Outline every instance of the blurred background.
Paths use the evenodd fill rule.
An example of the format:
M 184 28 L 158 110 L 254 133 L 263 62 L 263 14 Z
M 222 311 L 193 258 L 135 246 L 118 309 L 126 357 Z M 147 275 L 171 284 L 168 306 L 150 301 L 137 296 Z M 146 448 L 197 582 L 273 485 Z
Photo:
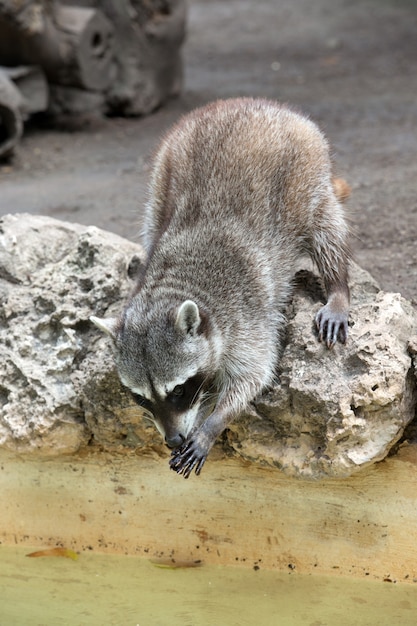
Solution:
M 41 29 L 33 16 L 44 15 L 42 37 L 35 48 L 27 43 L 27 24 L 22 26 L 22 16 L 10 15 L 12 3 L 0 0 L 0 65 L 6 66 L 2 75 L 19 90 L 22 122 L 21 138 L 0 160 L 0 213 L 30 212 L 101 227 L 137 241 L 153 150 L 164 131 L 186 111 L 214 99 L 240 95 L 270 97 L 291 104 L 318 123 L 332 146 L 335 174 L 344 177 L 353 189 L 347 205 L 354 234 L 353 247 L 356 261 L 373 274 L 384 290 L 399 291 L 417 306 L 417 4 L 412 0 L 213 0 L 167 1 L 81 2 L 84 12 L 60 2 L 59 12 L 50 16 L 51 2 L 25 2 L 38 10 L 28 14 L 39 39 Z M 0 141 L 7 139 L 6 112 L 0 108 Z M 62 49 L 61 38 L 69 52 L 66 58 L 55 59 Z M 0 96 L 7 92 L 0 82 Z M 33 63 L 40 72 L 27 69 Z

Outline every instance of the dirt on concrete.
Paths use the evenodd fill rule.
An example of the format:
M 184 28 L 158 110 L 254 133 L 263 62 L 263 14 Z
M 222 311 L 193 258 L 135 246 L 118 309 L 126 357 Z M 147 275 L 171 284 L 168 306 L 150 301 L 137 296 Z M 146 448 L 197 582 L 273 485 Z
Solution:
M 310 116 L 323 129 L 332 145 L 336 174 L 346 178 L 353 189 L 348 208 L 354 233 L 353 246 L 356 261 L 373 274 L 385 290 L 400 292 L 417 306 L 417 5 L 413 0 L 296 0 L 282 2 L 272 0 L 190 0 L 188 35 L 184 50 L 185 82 L 182 95 L 148 117 L 97 119 L 91 116 L 58 124 L 38 120 L 29 125 L 13 161 L 0 166 L 0 214 L 25 211 L 102 227 L 131 239 L 139 239 L 141 213 L 145 200 L 151 157 L 160 136 L 182 113 L 214 99 L 241 95 L 270 97 L 289 103 Z

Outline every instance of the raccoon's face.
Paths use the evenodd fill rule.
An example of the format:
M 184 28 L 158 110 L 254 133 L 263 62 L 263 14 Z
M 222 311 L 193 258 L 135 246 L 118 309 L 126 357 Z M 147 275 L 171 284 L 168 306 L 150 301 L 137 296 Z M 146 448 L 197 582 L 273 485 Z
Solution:
M 123 319 L 113 326 L 113 336 L 116 347 L 116 360 L 121 381 L 130 391 L 134 400 L 144 409 L 145 417 L 153 421 L 168 445 L 173 448 L 180 446 L 187 438 L 204 420 L 211 410 L 216 399 L 213 384 L 219 358 L 216 348 L 217 343 L 208 331 L 208 324 L 194 302 L 187 300 L 171 311 L 153 311 L 151 318 L 138 309 L 137 303 L 133 302 L 125 312 Z M 102 321 L 94 318 L 94 324 Z
M 164 391 L 155 391 L 147 397 L 143 394 L 131 389 L 132 396 L 136 403 L 144 409 L 144 417 L 154 422 L 169 447 L 175 448 L 181 445 L 187 438 L 189 434 L 203 422 L 211 408 L 212 395 L 209 390 L 210 386 L 208 377 L 202 372 L 189 377 L 182 383 L 164 386 Z

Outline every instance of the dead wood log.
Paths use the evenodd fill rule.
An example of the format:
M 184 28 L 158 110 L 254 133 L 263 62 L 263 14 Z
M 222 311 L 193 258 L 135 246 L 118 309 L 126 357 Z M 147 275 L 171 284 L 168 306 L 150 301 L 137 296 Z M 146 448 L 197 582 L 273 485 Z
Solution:
M 114 71 L 113 61 L 114 53 L 114 36 L 112 24 L 99 9 L 74 6 L 63 6 L 51 0 L 26 3 L 25 8 L 13 13 L 11 2 L 0 0 L 0 63 L 10 66 L 25 64 L 39 64 L 44 70 L 50 83 L 79 87 L 93 91 L 104 90 L 111 82 Z
M 182 68 L 181 47 L 185 37 L 186 19 L 186 0 L 77 0 L 77 4 L 92 8 L 99 7 L 114 26 L 115 40 L 115 59 L 117 70 L 115 78 L 111 83 L 106 94 L 106 107 L 108 112 L 129 115 L 139 115 L 148 113 L 153 110 L 169 97 L 178 94 L 182 85 Z
M 50 86 L 50 112 L 54 114 L 76 114 L 88 111 L 114 114 L 137 115 L 149 113 L 170 96 L 178 93 L 182 85 L 182 70 L 181 47 L 185 34 L 186 0 L 0 0 L 0 64 L 11 66 L 26 64 L 35 64 L 43 67 Z
M 49 91 L 47 81 L 40 67 L 34 66 L 20 66 L 15 68 L 0 67 L 0 159 L 9 156 L 17 144 L 22 134 L 24 121 L 32 114 L 44 111 L 48 108 L 49 100 Z
M 23 128 L 23 122 L 20 109 L 22 102 L 22 98 L 17 88 L 4 72 L 0 71 L 0 159 L 9 156 L 17 144 L 22 134 Z
M 40 67 L 36 66 L 20 66 L 11 68 L 1 68 L 12 81 L 19 91 L 22 98 L 22 102 L 20 108 L 24 121 L 31 115 L 37 113 L 42 112 L 47 110 L 49 103 L 49 90 L 47 81 L 44 73 Z

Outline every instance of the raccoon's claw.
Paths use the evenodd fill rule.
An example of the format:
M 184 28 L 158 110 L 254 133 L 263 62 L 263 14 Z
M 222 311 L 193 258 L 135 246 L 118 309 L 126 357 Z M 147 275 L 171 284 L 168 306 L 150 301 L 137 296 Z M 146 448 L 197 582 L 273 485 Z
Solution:
M 194 468 L 196 475 L 199 475 L 208 453 L 204 453 L 196 441 L 192 440 L 175 449 L 171 454 L 170 468 L 187 479 L 190 475 Z
M 332 348 L 338 340 L 343 344 L 346 343 L 348 332 L 348 315 L 344 312 L 335 312 L 327 305 L 320 309 L 315 318 L 316 326 L 318 330 L 318 337 L 320 342 L 325 342 L 328 348 Z

